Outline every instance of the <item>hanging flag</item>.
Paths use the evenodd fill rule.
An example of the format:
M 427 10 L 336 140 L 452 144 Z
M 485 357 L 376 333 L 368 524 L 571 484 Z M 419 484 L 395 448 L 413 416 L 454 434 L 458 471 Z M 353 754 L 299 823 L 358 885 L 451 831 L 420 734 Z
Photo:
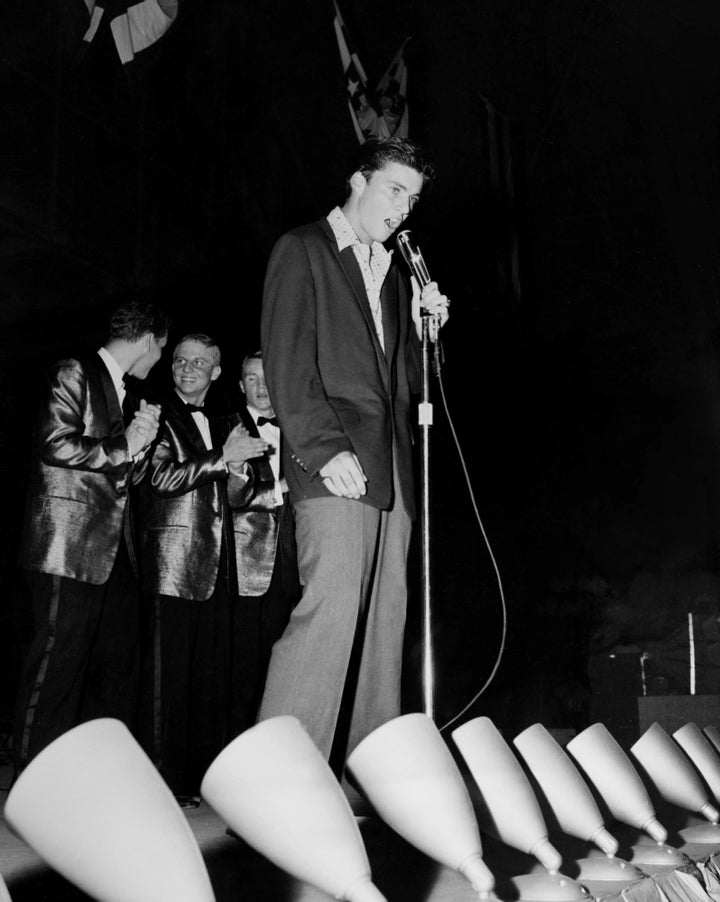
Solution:
M 96 6 L 95 0 L 84 0 L 86 6 L 90 17 L 89 25 L 83 39 L 87 43 L 91 42 L 95 35 L 99 26 L 103 14 L 103 10 L 101 6 Z
M 142 0 L 138 3 L 133 3 L 128 0 L 84 0 L 90 16 L 89 26 L 84 36 L 86 42 L 91 42 L 103 18 L 109 23 L 115 45 L 122 63 L 126 65 L 152 46 L 169 28 L 177 16 L 178 0 Z
M 404 42 L 380 81 L 376 93 L 377 100 L 382 110 L 381 123 L 388 130 L 379 134 L 393 135 L 404 138 L 408 136 L 408 107 L 406 99 L 407 77 L 407 67 L 404 56 L 406 45 L 411 38 L 407 38 Z
M 350 115 L 358 139 L 361 144 L 370 136 L 387 136 L 408 137 L 408 110 L 406 98 L 407 70 L 404 53 L 408 38 L 403 44 L 373 92 L 368 87 L 368 80 L 360 60 L 354 49 L 336 0 L 332 0 L 335 12 L 334 25 L 344 76 Z

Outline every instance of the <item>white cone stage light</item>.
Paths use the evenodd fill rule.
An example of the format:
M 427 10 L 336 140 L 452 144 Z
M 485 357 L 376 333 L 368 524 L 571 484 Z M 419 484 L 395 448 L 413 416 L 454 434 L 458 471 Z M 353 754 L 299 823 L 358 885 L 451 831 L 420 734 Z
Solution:
M 530 783 L 511 749 L 490 719 L 479 716 L 453 731 L 452 736 L 479 789 L 490 822 L 482 826 L 506 844 L 534 856 L 551 874 L 559 871 L 562 865 L 562 856 L 549 841 L 547 828 L 538 802 Z
M 642 780 L 628 757 L 614 738 L 603 724 L 597 723 L 588 727 L 570 741 L 566 747 L 568 752 L 581 768 L 617 820 L 644 831 L 656 842 L 663 843 L 667 840 L 667 831 L 659 822 L 654 808 Z
M 587 897 L 584 888 L 570 877 L 558 873 L 562 865 L 562 856 L 549 841 L 545 821 L 531 784 L 512 750 L 489 718 L 479 717 L 457 729 L 451 734 L 479 789 L 482 802 L 489 822 L 487 831 L 508 845 L 535 856 L 539 863 L 532 872 L 512 879 L 515 890 L 523 902 L 542 899 L 554 902 L 567 898 L 579 900 Z M 633 878 L 634 874 L 622 872 L 627 885 Z M 583 878 L 583 863 L 579 863 L 579 879 Z
M 463 778 L 446 744 L 432 720 L 424 714 L 409 714 L 396 718 L 376 729 L 355 748 L 348 758 L 347 767 L 378 813 L 396 832 L 431 858 L 463 874 L 479 894 L 487 895 L 494 887 L 494 877 L 483 861 L 481 839 L 471 800 Z
M 603 724 L 595 723 L 569 742 L 566 749 L 608 808 L 615 819 L 644 832 L 630 846 L 631 854 L 627 857 L 630 863 L 650 872 L 682 866 L 686 860 L 681 851 L 666 844 L 667 831 L 659 822 L 645 785 L 631 761 Z
M 614 856 L 620 844 L 606 829 L 601 812 L 589 788 L 572 760 L 550 733 L 540 724 L 535 724 L 518 735 L 513 741 L 541 790 L 561 830 L 574 838 L 594 843 L 597 849 L 589 851 L 587 856 L 575 859 L 574 865 L 579 870 L 575 878 L 581 881 L 600 881 L 624 886 L 644 876 L 641 870 L 628 862 Z
M 713 792 L 712 782 L 718 787 L 720 772 L 720 759 L 712 744 L 695 724 L 689 723 L 677 730 L 672 738 L 655 723 L 651 728 L 657 748 L 650 746 L 645 750 L 648 757 L 646 771 L 664 799 L 673 804 L 699 814 L 707 820 L 696 823 L 691 823 L 678 829 L 678 833 L 686 843 L 710 845 L 716 848 L 720 845 L 720 815 L 711 800 L 706 783 Z M 669 749 L 663 763 L 659 760 L 662 747 Z M 671 769 L 670 761 L 675 762 Z
M 720 756 L 718 750 L 707 736 L 695 723 L 690 722 L 682 726 L 673 733 L 673 737 L 693 763 L 701 775 L 716 800 L 720 802 Z
M 0 902 L 12 902 L 11 897 L 8 890 L 6 885 L 2 877 L 0 875 Z
M 664 800 L 672 804 L 703 815 L 712 823 L 716 824 L 720 816 L 717 810 L 711 803 L 705 788 L 693 765 L 679 746 L 659 724 L 655 721 L 631 747 L 630 753 L 639 763 Z
M 538 723 L 529 727 L 512 740 L 543 793 L 562 831 L 570 836 L 593 843 L 608 856 L 615 856 L 619 843 L 607 830 L 600 810 L 588 786 L 572 760 L 545 727 Z
M 359 829 L 347 799 L 327 762 L 297 719 L 290 716 L 279 716 L 261 722 L 232 741 L 211 764 L 202 781 L 201 795 L 228 825 L 250 845 L 283 870 L 337 898 L 354 902 L 385 902 L 384 897 L 372 882 L 369 862 Z
M 9 825 L 47 864 L 98 902 L 214 902 L 214 895 L 203 859 L 185 816 L 150 760 L 121 721 L 105 718 L 87 722 L 63 734 L 35 757 L 17 779 L 8 796 L 4 814 Z

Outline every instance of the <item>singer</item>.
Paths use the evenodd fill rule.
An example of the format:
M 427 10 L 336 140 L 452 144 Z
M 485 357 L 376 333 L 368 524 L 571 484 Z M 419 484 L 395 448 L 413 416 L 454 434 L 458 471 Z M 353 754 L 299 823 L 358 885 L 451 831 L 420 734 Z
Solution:
M 411 393 L 419 389 L 420 307 L 445 324 L 449 302 L 434 282 L 409 285 L 405 269 L 384 246 L 405 221 L 434 172 L 417 145 L 397 138 L 374 138 L 364 142 L 348 169 L 345 203 L 319 221 L 296 229 L 279 238 L 268 263 L 263 300 L 262 341 L 267 383 L 284 436 L 283 466 L 295 512 L 299 570 L 304 592 L 282 637 L 274 644 L 259 720 L 283 714 L 296 715 L 340 777 L 348 754 L 370 731 L 400 714 L 400 678 L 406 610 L 406 560 L 415 505 L 411 457 Z M 359 798 L 343 779 L 351 803 Z

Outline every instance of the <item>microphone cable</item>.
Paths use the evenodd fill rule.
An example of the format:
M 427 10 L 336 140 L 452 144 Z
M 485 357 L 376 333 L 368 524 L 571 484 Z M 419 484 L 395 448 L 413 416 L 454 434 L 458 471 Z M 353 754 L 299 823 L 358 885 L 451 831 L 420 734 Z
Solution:
M 479 511 L 467 466 L 448 406 L 441 373 L 443 360 L 442 346 L 439 331 L 439 321 L 435 321 L 438 329 L 433 343 L 432 358 L 432 369 L 438 380 L 443 408 L 458 455 L 467 486 L 472 507 L 493 567 L 500 598 L 501 620 L 501 635 L 497 654 L 489 675 L 479 690 L 459 712 L 440 728 L 440 732 L 449 728 L 473 706 L 491 684 L 497 673 L 505 651 L 507 632 L 507 606 L 501 577 L 497 563 Z M 396 242 L 409 270 L 421 288 L 431 281 L 428 269 L 420 248 L 414 243 L 411 231 L 407 229 L 396 234 Z
M 491 669 L 490 673 L 481 687 L 464 707 L 441 727 L 438 731 L 443 732 L 455 723 L 472 707 L 488 688 L 495 678 L 505 651 L 507 635 L 507 605 L 501 576 L 495 556 L 480 514 L 469 472 L 458 436 L 452 420 L 442 378 L 441 367 L 434 367 L 434 371 L 437 378 L 444 412 L 457 453 L 468 490 L 473 511 L 487 550 L 495 575 L 500 600 L 501 622 L 500 642 L 495 660 Z M 439 335 L 436 341 L 436 359 L 443 358 Z

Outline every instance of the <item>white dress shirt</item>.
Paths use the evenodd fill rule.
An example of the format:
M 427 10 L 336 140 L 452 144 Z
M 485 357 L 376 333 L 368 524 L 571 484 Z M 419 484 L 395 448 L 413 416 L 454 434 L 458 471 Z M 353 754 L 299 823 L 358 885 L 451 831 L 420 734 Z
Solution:
M 197 425 L 205 445 L 208 450 L 212 450 L 213 446 L 208 419 L 204 413 L 200 411 L 192 411 L 191 416 Z M 180 398 L 185 404 L 190 403 L 178 392 L 176 392 Z
M 206 447 L 210 451 L 213 447 L 212 440 L 210 431 L 209 422 L 205 414 L 200 411 L 193 411 L 191 415 L 195 421 L 198 427 Z

